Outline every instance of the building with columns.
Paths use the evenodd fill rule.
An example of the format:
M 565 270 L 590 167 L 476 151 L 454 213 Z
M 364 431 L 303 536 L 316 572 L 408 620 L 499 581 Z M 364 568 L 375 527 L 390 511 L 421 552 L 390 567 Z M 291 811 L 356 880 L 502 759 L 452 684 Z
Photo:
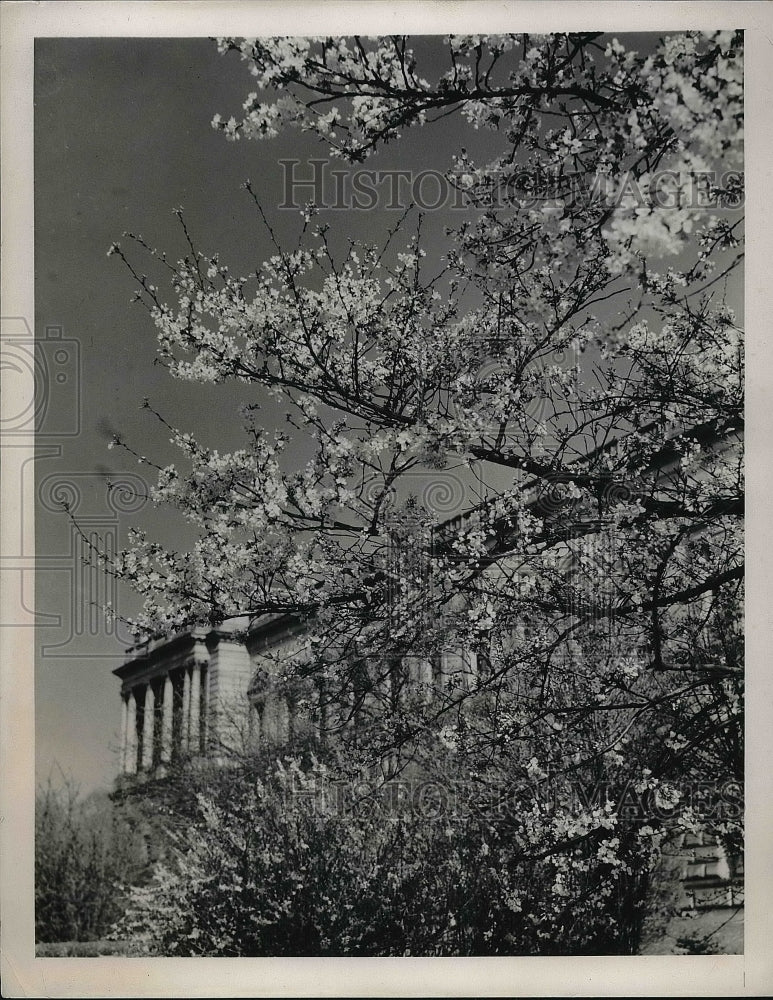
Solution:
M 169 637 L 152 639 L 131 648 L 125 662 L 113 672 L 121 681 L 122 717 L 121 776 L 162 777 L 170 765 L 210 754 L 218 724 L 218 706 L 244 696 L 251 676 L 249 655 L 244 642 L 238 637 L 237 624 L 231 629 L 192 628 Z
M 216 760 L 233 737 L 282 745 L 306 727 L 317 728 L 320 739 L 330 724 L 334 730 L 348 708 L 342 704 L 339 720 L 331 717 L 337 708 L 321 699 L 318 713 L 299 712 L 288 688 L 275 682 L 277 666 L 286 657 L 295 657 L 304 645 L 304 627 L 289 615 L 268 615 L 255 622 L 239 619 L 229 628 L 192 628 L 169 637 L 150 640 L 129 649 L 126 661 L 113 672 L 121 679 L 122 735 L 120 787 L 127 789 L 165 776 L 172 765 L 181 765 L 205 758 Z M 743 856 L 727 857 L 717 839 L 705 831 L 678 837 L 671 854 L 665 859 L 679 885 L 679 917 L 674 919 L 669 935 L 688 935 L 698 927 L 690 924 L 690 914 L 698 914 L 721 927 L 731 919 L 733 934 L 743 921 Z M 426 661 L 410 656 L 402 674 L 407 685 L 426 693 L 445 683 L 473 683 L 481 666 L 475 653 L 447 650 Z M 394 697 L 389 678 L 382 687 L 384 698 Z M 233 730 L 234 719 L 243 724 L 240 733 Z M 354 714 L 349 724 L 357 725 Z
M 303 625 L 289 615 L 266 615 L 254 623 L 244 618 L 220 628 L 193 627 L 168 637 L 153 638 L 128 649 L 126 661 L 113 672 L 121 681 L 122 716 L 120 766 L 120 778 L 124 784 L 164 777 L 171 766 L 201 758 L 216 758 L 236 741 L 247 739 L 252 746 L 263 740 L 280 746 L 302 732 L 324 739 L 327 729 L 346 724 L 347 715 L 355 726 L 357 711 L 345 699 L 337 706 L 309 681 L 304 693 L 316 702 L 316 710 L 300 712 L 296 703 L 299 694 L 276 682 L 283 661 L 302 653 L 305 642 Z M 474 682 L 478 656 L 471 652 L 447 650 L 426 661 L 410 656 L 396 676 L 375 677 L 375 666 L 362 662 L 360 669 L 372 672 L 368 685 L 372 692 L 367 701 L 404 696 L 408 689 L 421 690 L 426 697 L 434 687 L 449 680 Z M 397 676 L 403 690 L 393 690 Z
M 296 658 L 306 644 L 304 626 L 290 615 L 274 614 L 251 620 L 245 618 L 217 628 L 195 627 L 167 637 L 153 638 L 130 649 L 124 663 L 114 671 L 121 682 L 122 714 L 121 785 L 128 787 L 164 776 L 172 766 L 203 758 L 217 759 L 229 740 L 234 719 L 243 724 L 241 736 L 255 742 L 287 743 L 305 726 L 322 738 L 327 730 L 346 724 L 357 725 L 356 697 L 334 705 L 311 680 L 304 694 L 317 708 L 299 713 L 293 691 L 277 681 L 283 659 Z M 681 839 L 674 860 L 679 870 L 684 910 L 725 911 L 743 907 L 743 858 L 726 856 L 720 844 L 704 830 Z M 427 697 L 447 683 L 473 685 L 478 671 L 485 669 L 485 657 L 474 651 L 447 649 L 425 660 L 409 655 L 396 671 L 361 661 L 356 668 L 367 672 L 367 699 L 383 702 L 401 696 L 400 688 L 406 686 Z M 453 536 L 476 512 L 471 510 L 440 525 L 441 539 Z M 547 506 L 533 485 L 531 506 L 547 517 L 558 519 L 566 515 Z M 707 436 L 701 442 L 704 448 L 724 449 L 735 444 Z M 673 460 L 665 448 L 663 460 L 655 468 L 658 475 L 668 476 Z

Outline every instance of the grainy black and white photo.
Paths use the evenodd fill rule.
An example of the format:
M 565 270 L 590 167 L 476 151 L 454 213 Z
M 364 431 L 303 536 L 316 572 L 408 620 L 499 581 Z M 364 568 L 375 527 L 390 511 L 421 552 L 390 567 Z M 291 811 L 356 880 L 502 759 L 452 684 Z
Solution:
M 744 290 L 743 30 L 559 31 L 550 33 L 356 35 L 266 35 L 255 18 L 256 37 L 40 37 L 35 40 L 35 330 L 21 320 L 5 348 L 39 373 L 34 419 L 37 457 L 25 467 L 36 512 L 36 661 L 35 937 L 38 957 L 403 957 L 739 955 L 744 953 Z

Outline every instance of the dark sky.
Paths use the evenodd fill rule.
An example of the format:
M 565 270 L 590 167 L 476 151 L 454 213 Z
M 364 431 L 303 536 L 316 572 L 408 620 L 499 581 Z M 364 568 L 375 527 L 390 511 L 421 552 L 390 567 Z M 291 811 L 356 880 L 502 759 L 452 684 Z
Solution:
M 267 249 L 241 184 L 249 175 L 264 189 L 268 203 L 276 202 L 281 178 L 275 157 L 292 153 L 292 143 L 270 147 L 228 143 L 209 126 L 215 112 L 237 111 L 249 80 L 239 61 L 221 58 L 210 40 L 47 39 L 36 45 L 35 141 L 36 151 L 36 333 L 43 338 L 48 327 L 61 327 L 72 369 L 63 388 L 52 383 L 47 419 L 39 436 L 37 552 L 51 563 L 38 574 L 37 612 L 52 617 L 39 628 L 36 704 L 38 778 L 44 780 L 53 765 L 73 774 L 85 789 L 113 780 L 119 711 L 118 684 L 110 671 L 120 663 L 130 636 L 122 629 L 110 636 L 93 602 L 101 603 L 107 595 L 104 579 L 82 567 L 72 526 L 64 515 L 51 510 L 57 489 L 77 490 L 81 498 L 75 513 L 86 531 L 114 537 L 122 545 L 129 524 L 145 525 L 172 540 L 175 523 L 128 499 L 128 511 L 113 509 L 107 499 L 106 475 L 141 491 L 150 471 L 119 451 L 106 449 L 113 432 L 118 430 L 133 447 L 163 464 L 173 456 L 159 425 L 139 406 L 145 396 L 172 421 L 226 448 L 239 441 L 234 392 L 171 380 L 155 361 L 154 327 L 141 306 L 129 304 L 136 284 L 117 258 L 105 256 L 111 243 L 129 229 L 176 257 L 185 250 L 173 208 L 183 205 L 189 227 L 205 249 L 217 248 L 237 266 L 264 258 Z M 121 590 L 116 597 L 119 611 L 132 611 L 134 596 Z M 44 457 L 49 439 L 59 453 Z M 273 160 L 266 165 L 260 157 L 268 151 Z M 63 427 L 77 432 L 59 437 Z
M 120 706 L 118 681 L 111 675 L 132 638 L 121 628 L 109 635 L 96 605 L 111 597 L 120 611 L 129 612 L 136 606 L 131 592 L 108 593 L 104 578 L 83 566 L 74 529 L 55 504 L 58 496 L 80 497 L 73 511 L 84 532 L 123 541 L 129 525 L 142 525 L 168 543 L 184 541 L 175 520 L 127 497 L 120 511 L 108 504 L 107 476 L 140 491 L 151 470 L 107 445 L 116 430 L 138 451 L 163 464 L 178 458 L 161 427 L 141 406 L 144 396 L 172 422 L 222 449 L 241 446 L 238 404 L 255 396 L 243 390 L 173 381 L 155 361 L 154 328 L 142 306 L 129 304 L 136 284 L 116 256 L 107 258 L 108 247 L 128 229 L 175 258 L 185 253 L 184 237 L 172 209 L 183 206 L 188 227 L 202 250 L 217 250 L 236 273 L 251 271 L 272 252 L 254 207 L 241 185 L 250 177 L 282 240 L 293 240 L 301 222 L 299 212 L 271 210 L 281 203 L 283 171 L 280 159 L 324 156 L 324 146 L 295 131 L 265 143 L 229 143 L 209 125 L 214 114 L 236 115 L 254 82 L 236 55 L 222 57 L 209 39 L 55 39 L 36 42 L 35 129 L 36 336 L 63 339 L 47 347 L 52 381 L 37 445 L 37 604 L 36 737 L 38 781 L 61 768 L 87 789 L 110 783 L 115 775 Z M 465 126 L 448 124 L 443 129 L 417 130 L 379 154 L 368 166 L 381 169 L 425 166 L 443 170 L 464 141 Z M 379 241 L 401 214 L 393 211 L 341 212 L 327 213 L 339 240 L 347 236 Z M 439 246 L 448 215 L 437 211 L 423 225 L 426 240 Z M 495 137 L 469 134 L 483 155 Z

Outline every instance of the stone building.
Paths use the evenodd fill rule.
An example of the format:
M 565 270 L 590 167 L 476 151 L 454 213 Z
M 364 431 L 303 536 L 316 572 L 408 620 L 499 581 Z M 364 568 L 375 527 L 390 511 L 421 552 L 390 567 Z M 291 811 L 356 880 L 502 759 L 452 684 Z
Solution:
M 275 681 L 283 660 L 298 656 L 304 645 L 304 627 L 290 615 L 267 615 L 255 622 L 238 619 L 225 628 L 189 628 L 169 637 L 151 639 L 128 649 L 126 662 L 112 672 L 121 680 L 122 718 L 120 764 L 120 781 L 133 782 L 163 777 L 171 765 L 204 757 L 214 757 L 246 738 L 252 746 L 262 740 L 281 745 L 303 730 L 323 741 L 325 732 L 351 711 L 351 705 L 325 703 L 309 682 L 307 687 L 317 699 L 317 711 L 300 713 L 293 691 Z M 478 662 L 475 653 L 447 650 L 425 661 L 408 656 L 403 679 L 406 686 L 429 691 L 445 679 L 458 678 L 472 684 Z M 384 676 L 382 686 L 386 697 L 391 679 Z M 332 717 L 335 711 L 342 713 L 337 720 Z
M 127 660 L 113 672 L 121 681 L 122 718 L 121 775 L 128 777 L 161 777 L 172 763 L 209 754 L 218 725 L 218 706 L 245 697 L 251 676 L 250 658 L 246 645 L 238 636 L 237 623 L 230 629 L 192 628 L 169 637 L 151 639 L 128 649 Z
M 299 713 L 291 690 L 274 682 L 281 660 L 296 656 L 304 648 L 305 627 L 290 615 L 265 615 L 258 619 L 238 619 L 225 627 L 188 629 L 172 636 L 152 639 L 131 648 L 124 663 L 113 672 L 121 680 L 122 722 L 121 775 L 119 781 L 125 788 L 163 777 L 172 765 L 206 757 L 215 759 L 232 738 L 285 744 L 303 727 L 316 728 L 321 739 L 331 721 L 325 713 L 334 710 L 320 699 L 317 713 Z M 743 901 L 743 859 L 726 857 L 717 841 L 703 832 L 680 840 L 675 857 L 682 889 L 681 905 L 685 911 L 737 908 Z M 426 659 L 406 657 L 403 673 L 409 684 L 429 692 L 450 678 L 472 683 L 481 665 L 475 651 L 450 649 Z M 440 529 L 449 537 L 475 514 L 469 511 L 447 521 Z M 541 502 L 539 488 L 532 486 L 532 503 L 536 508 Z M 704 446 L 725 447 L 724 442 L 703 442 Z M 658 472 L 668 475 L 668 464 L 664 463 Z M 394 680 L 384 677 L 387 687 Z

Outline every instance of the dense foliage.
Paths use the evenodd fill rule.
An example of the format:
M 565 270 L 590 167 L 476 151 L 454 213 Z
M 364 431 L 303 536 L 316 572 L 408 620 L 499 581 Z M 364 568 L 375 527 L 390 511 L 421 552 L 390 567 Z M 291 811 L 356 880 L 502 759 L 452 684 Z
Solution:
M 97 794 L 83 800 L 70 782 L 56 788 L 51 783 L 40 789 L 36 798 L 35 835 L 35 929 L 37 942 L 90 941 L 105 937 L 122 912 L 129 886 L 141 876 L 145 862 L 145 847 L 141 832 L 123 815 L 115 810 L 107 797 Z
M 455 766 L 446 770 L 445 781 L 404 780 L 378 787 L 364 779 L 355 782 L 319 762 L 288 758 L 256 774 L 234 767 L 198 794 L 196 816 L 176 839 L 176 847 L 148 885 L 133 891 L 130 908 L 117 933 L 122 937 L 143 940 L 150 955 L 393 955 L 599 954 L 636 952 L 645 915 L 652 907 L 650 877 L 655 860 L 647 830 L 638 822 L 619 820 L 607 799 L 594 807 L 595 822 L 578 831 L 571 863 L 567 863 L 561 839 L 569 814 L 552 802 L 535 806 L 536 799 L 482 800 L 485 787 Z M 558 849 L 535 858 L 527 849 L 531 825 L 551 824 Z

